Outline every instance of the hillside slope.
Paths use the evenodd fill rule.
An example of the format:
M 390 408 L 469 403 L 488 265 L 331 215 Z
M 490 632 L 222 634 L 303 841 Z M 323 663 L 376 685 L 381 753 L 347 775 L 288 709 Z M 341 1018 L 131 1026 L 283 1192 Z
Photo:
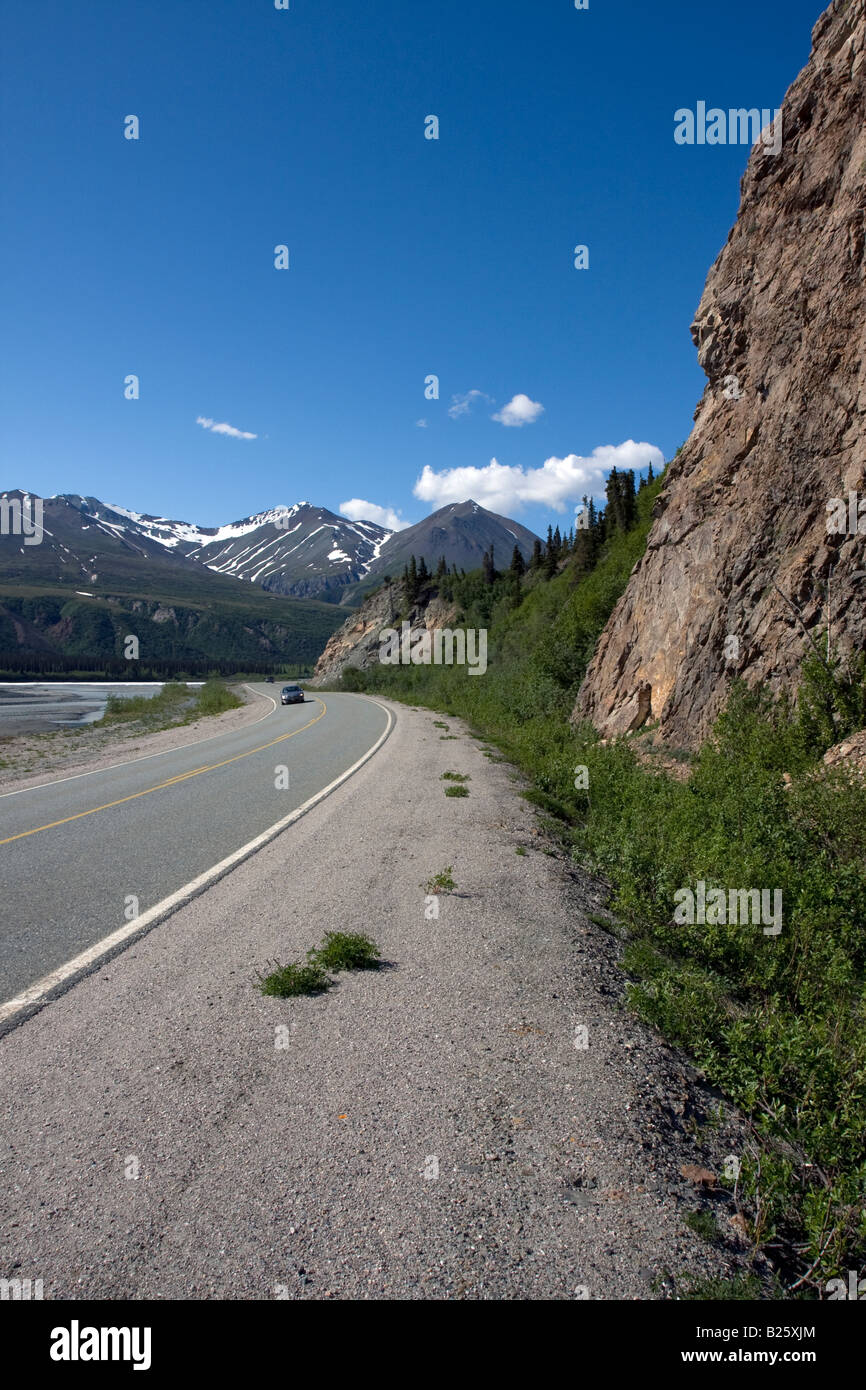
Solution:
M 734 675 L 777 692 L 795 687 L 805 657 L 832 617 L 832 638 L 843 654 L 866 645 L 866 548 L 866 288 L 863 283 L 866 222 L 866 0 L 836 0 L 814 26 L 811 61 L 790 88 L 783 105 L 783 144 L 777 156 L 756 145 L 744 176 L 739 217 L 710 273 L 691 332 L 708 379 L 691 436 L 669 468 L 645 554 L 605 630 L 577 701 L 575 716 L 588 717 L 607 735 L 626 731 L 647 719 L 660 719 L 662 737 L 682 745 L 699 743 L 725 701 Z M 828 505 L 854 491 L 862 505 L 861 533 L 828 532 Z

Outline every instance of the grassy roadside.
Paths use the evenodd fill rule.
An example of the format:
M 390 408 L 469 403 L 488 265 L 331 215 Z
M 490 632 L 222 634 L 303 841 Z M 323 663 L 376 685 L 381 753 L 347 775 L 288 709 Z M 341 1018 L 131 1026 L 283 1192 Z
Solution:
M 827 1281 L 866 1259 L 866 866 L 863 854 L 866 789 L 856 778 L 823 768 L 821 753 L 852 728 L 866 725 L 866 686 L 862 664 L 848 671 L 810 665 L 797 709 L 773 704 L 764 693 L 735 688 L 712 737 L 679 778 L 647 763 L 634 738 L 602 744 L 591 727 L 570 724 L 575 695 L 599 634 L 645 544 L 655 486 L 639 498 L 636 525 L 607 539 L 589 569 L 570 560 L 545 582 L 538 575 L 484 585 L 476 575 L 453 581 L 452 592 L 466 626 L 488 626 L 488 671 L 471 677 L 465 667 L 381 665 L 349 673 L 342 688 L 370 690 L 462 717 L 530 776 L 532 799 L 552 817 L 575 862 L 606 877 L 623 941 L 633 1009 L 692 1054 L 707 1076 L 751 1117 L 752 1141 L 738 1160 L 737 1192 L 750 1214 L 749 1238 L 773 1261 L 790 1296 L 824 1295 Z M 710 889 L 764 888 L 782 892 L 781 934 L 765 934 L 759 925 L 677 924 L 675 894 L 701 881 Z
M 134 723 L 141 724 L 145 732 L 153 732 L 189 723 L 202 717 L 214 715 L 240 707 L 243 703 L 240 697 L 220 680 L 212 679 L 196 690 L 191 690 L 184 684 L 168 681 L 159 693 L 153 696 L 129 696 L 109 695 L 103 717 L 91 726 L 97 730 Z

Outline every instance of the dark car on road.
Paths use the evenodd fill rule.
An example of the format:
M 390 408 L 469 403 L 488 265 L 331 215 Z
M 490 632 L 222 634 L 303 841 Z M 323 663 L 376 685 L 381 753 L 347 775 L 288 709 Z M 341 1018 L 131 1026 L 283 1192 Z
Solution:
M 292 703 L 305 702 L 305 695 L 303 690 L 298 684 L 286 684 L 281 691 L 281 704 L 286 705 Z

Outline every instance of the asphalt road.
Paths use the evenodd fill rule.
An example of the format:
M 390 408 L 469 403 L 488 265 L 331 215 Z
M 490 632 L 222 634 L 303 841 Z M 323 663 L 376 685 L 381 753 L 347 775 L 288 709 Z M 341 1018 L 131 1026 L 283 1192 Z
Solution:
M 400 708 L 385 746 L 321 802 L 207 890 L 0 1038 L 0 1278 L 43 1279 L 45 1300 L 655 1299 L 744 1265 L 751 1248 L 735 1244 L 732 1196 L 701 1191 L 682 1171 L 688 1163 L 718 1173 L 726 1155 L 742 1153 L 748 1136 L 677 1054 L 625 1009 L 615 936 L 595 923 L 604 895 L 538 833 L 534 808 L 519 796 L 513 768 L 488 759 L 456 719 L 445 739 L 434 712 Z M 379 949 L 384 969 L 341 973 L 322 995 L 285 999 L 261 996 L 253 977 L 269 960 L 297 961 L 330 930 L 368 933 Z M 722 1238 L 710 1243 L 685 1222 L 697 1206 L 715 1212 Z M 359 694 L 345 717 L 325 695 L 335 728 L 378 715 Z M 457 889 L 438 898 L 426 892 L 426 881 L 449 866 Z M 446 798 L 446 770 L 469 776 L 467 798 Z M 327 718 L 288 744 L 300 746 L 329 727 Z M 174 792 L 143 799 L 170 806 Z
M 257 837 L 337 779 L 372 747 L 387 728 L 387 713 L 375 703 L 338 695 L 308 697 L 304 705 L 279 706 L 254 725 L 190 746 L 0 797 L 0 1005 L 19 993 L 155 907 Z M 263 684 L 252 688 L 273 698 L 273 688 Z

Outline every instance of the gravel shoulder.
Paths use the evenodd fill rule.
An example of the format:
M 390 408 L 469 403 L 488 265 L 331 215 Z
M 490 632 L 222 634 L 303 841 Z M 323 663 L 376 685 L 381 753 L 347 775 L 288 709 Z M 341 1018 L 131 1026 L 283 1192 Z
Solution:
M 18 734 L 4 741 L 0 748 L 0 793 L 42 785 L 66 776 L 103 769 L 125 760 L 139 758 L 195 743 L 253 724 L 270 712 L 271 706 L 268 700 L 245 685 L 233 687 L 244 703 L 241 707 L 154 732 L 147 732 L 145 725 L 137 721 L 101 729 L 91 726 L 73 730 L 33 734 Z
M 343 786 L 234 872 L 0 1041 L 0 1277 L 43 1278 L 46 1298 L 173 1299 L 647 1299 L 669 1297 L 692 1278 L 731 1273 L 742 1260 L 731 1198 L 680 1174 L 688 1163 L 719 1174 L 725 1154 L 743 1152 L 744 1122 L 703 1084 L 686 1060 L 625 1011 L 617 941 L 588 917 L 601 911 L 604 890 L 555 855 L 508 764 L 489 761 L 457 719 L 444 740 L 431 712 L 391 705 L 397 724 L 380 752 Z M 299 959 L 330 930 L 363 931 L 377 942 L 387 968 L 344 976 L 325 996 L 285 1000 L 261 997 L 251 978 L 267 961 Z M 710 1246 L 684 1222 L 699 1207 L 715 1210 L 722 1244 Z M 450 866 L 457 890 L 431 901 L 420 884 Z M 446 769 L 470 775 L 466 799 L 444 797 Z

